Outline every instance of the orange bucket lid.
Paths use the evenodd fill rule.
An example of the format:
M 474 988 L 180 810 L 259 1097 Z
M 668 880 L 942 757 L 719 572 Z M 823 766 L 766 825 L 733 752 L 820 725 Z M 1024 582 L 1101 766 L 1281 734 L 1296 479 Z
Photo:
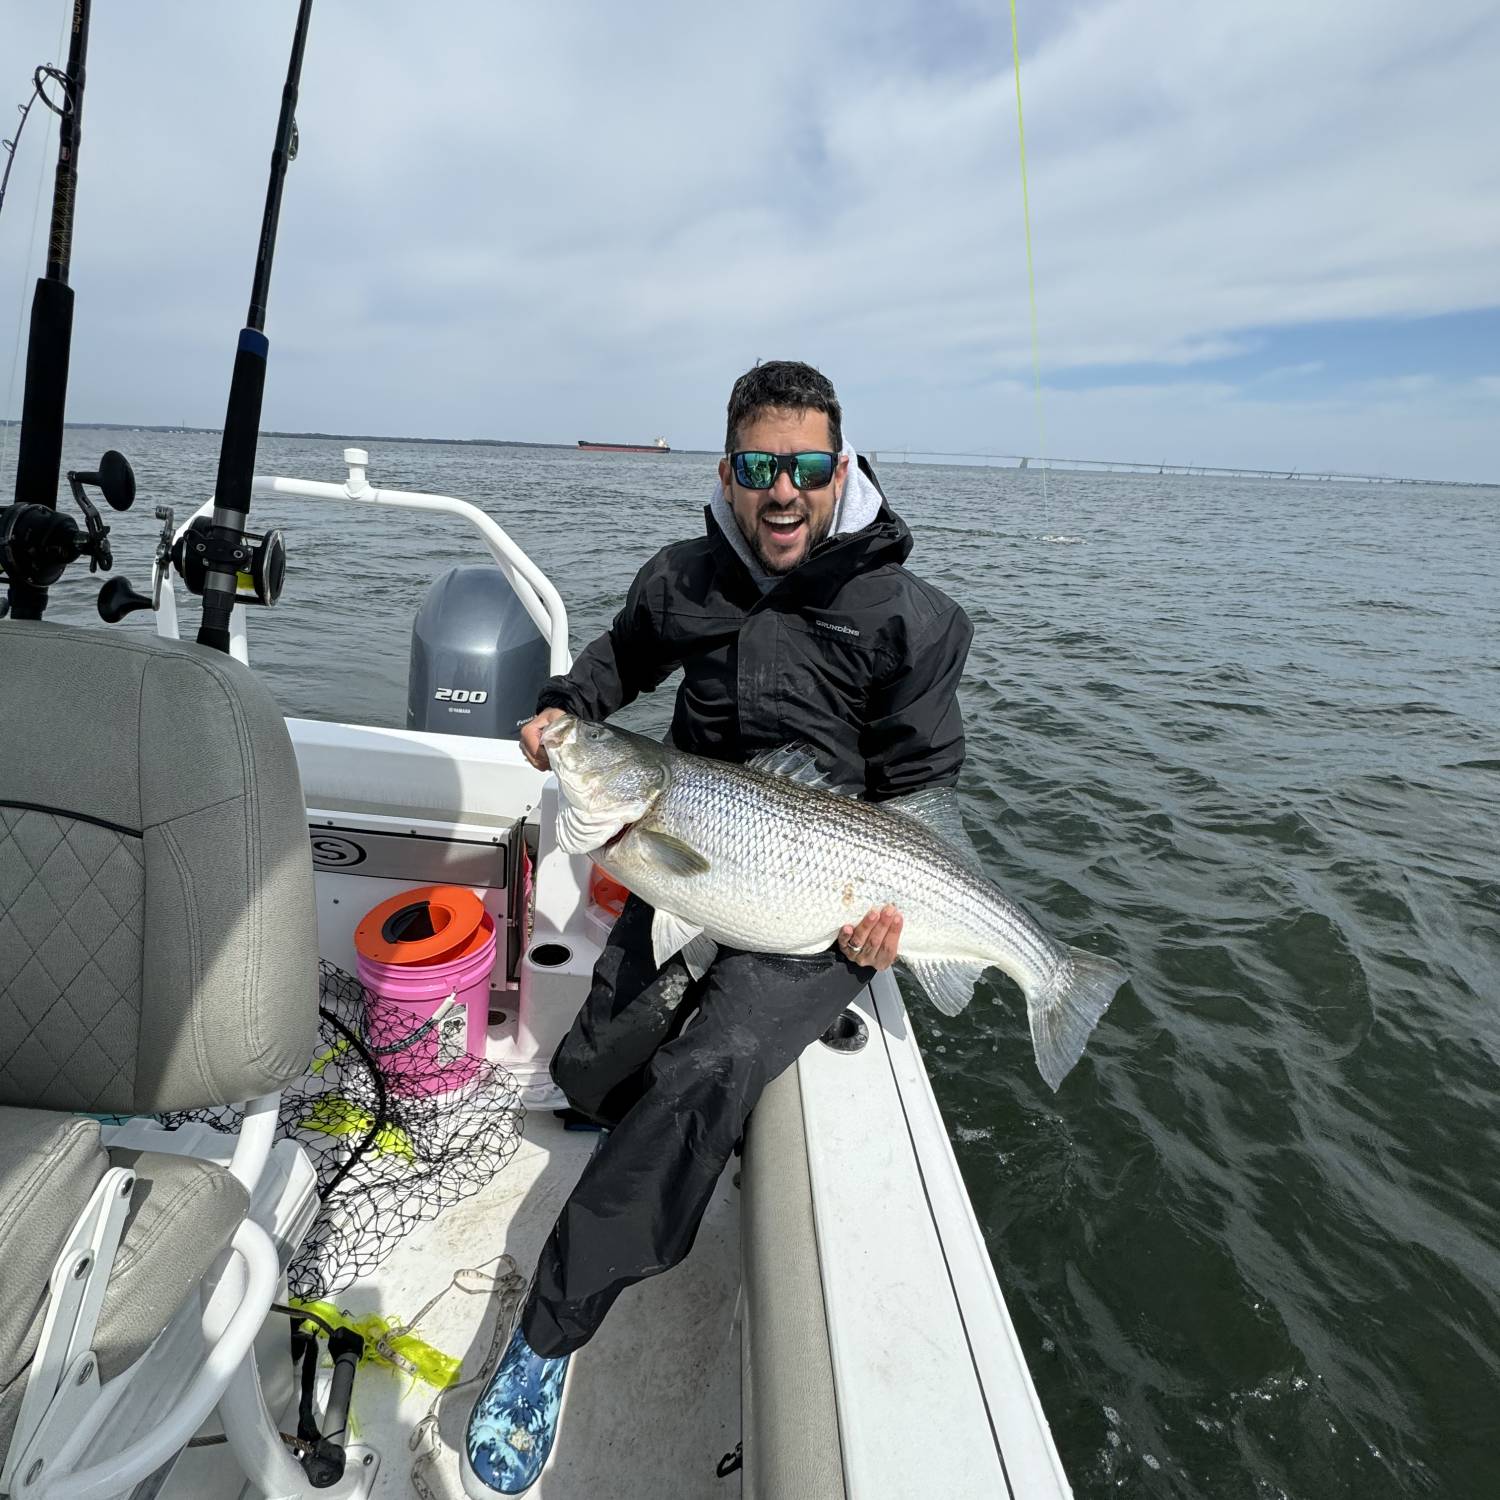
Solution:
M 391 964 L 424 964 L 460 958 L 487 940 L 486 915 L 481 900 L 470 890 L 458 886 L 434 885 L 399 893 L 371 909 L 355 928 L 355 943 L 358 954 L 370 961 Z

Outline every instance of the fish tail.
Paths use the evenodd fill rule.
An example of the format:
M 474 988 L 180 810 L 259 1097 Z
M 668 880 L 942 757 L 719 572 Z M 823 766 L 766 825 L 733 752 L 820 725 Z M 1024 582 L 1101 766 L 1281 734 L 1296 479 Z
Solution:
M 1077 948 L 1065 948 L 1063 959 L 1046 982 L 1027 994 L 1028 1015 L 1037 1064 L 1044 1080 L 1055 1091 L 1080 1057 L 1090 1035 L 1128 975 L 1125 969 L 1109 958 Z

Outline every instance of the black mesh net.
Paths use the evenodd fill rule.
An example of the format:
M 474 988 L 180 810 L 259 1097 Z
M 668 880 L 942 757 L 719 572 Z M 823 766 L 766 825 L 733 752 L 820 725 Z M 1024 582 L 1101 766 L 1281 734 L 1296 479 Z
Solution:
M 318 1042 L 305 1075 L 283 1092 L 278 1136 L 294 1138 L 308 1154 L 317 1174 L 321 1210 L 287 1271 L 292 1295 L 309 1299 L 328 1297 L 374 1270 L 410 1230 L 482 1188 L 506 1163 L 520 1144 L 524 1112 L 514 1078 L 499 1065 L 473 1058 L 452 1043 L 451 1016 L 428 1021 L 401 1037 L 369 1037 L 362 984 L 357 979 L 323 960 L 321 970 Z M 234 1131 L 243 1116 L 236 1110 L 179 1111 L 160 1117 L 170 1129 L 193 1120 Z

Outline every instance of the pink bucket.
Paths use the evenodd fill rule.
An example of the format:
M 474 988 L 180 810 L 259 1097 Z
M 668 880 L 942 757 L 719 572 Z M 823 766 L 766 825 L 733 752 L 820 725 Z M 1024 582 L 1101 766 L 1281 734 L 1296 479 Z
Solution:
M 443 1093 L 458 1088 L 475 1075 L 484 1056 L 491 974 L 497 949 L 494 921 L 472 893 L 449 887 L 430 887 L 405 893 L 368 913 L 356 936 L 358 976 L 366 991 L 366 1039 L 394 1093 L 411 1096 Z M 400 936 L 402 919 L 409 921 L 430 901 L 433 912 L 454 919 L 445 929 L 441 920 L 419 924 L 426 937 L 406 944 Z M 367 931 L 381 931 L 382 918 L 386 942 L 363 940 Z M 372 948 L 391 955 L 393 962 L 372 957 L 364 949 Z M 413 950 L 411 959 L 401 962 L 405 945 Z

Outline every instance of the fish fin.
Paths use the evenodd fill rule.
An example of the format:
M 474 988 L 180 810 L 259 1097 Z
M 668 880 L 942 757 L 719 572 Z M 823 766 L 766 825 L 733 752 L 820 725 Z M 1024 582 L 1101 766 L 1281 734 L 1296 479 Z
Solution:
M 668 911 L 657 909 L 653 917 L 652 928 L 653 957 L 659 970 L 667 961 L 680 951 L 690 948 L 702 934 L 703 929 Z M 689 963 L 688 954 L 684 951 L 684 962 Z
M 902 955 L 902 959 L 937 1009 L 946 1016 L 956 1016 L 969 1004 L 978 980 L 988 966 L 988 962 L 948 958 L 918 958 Z
M 1065 960 L 1046 984 L 1027 996 L 1028 1015 L 1037 1064 L 1044 1080 L 1055 1091 L 1081 1056 L 1089 1036 L 1108 1007 L 1119 987 L 1129 978 L 1127 971 L 1112 959 L 1077 948 L 1067 948 Z
M 691 845 L 671 834 L 657 830 L 637 829 L 634 836 L 646 841 L 651 857 L 671 873 L 683 876 L 695 876 L 706 874 L 711 867 L 706 857 Z
M 960 802 L 956 790 L 951 787 L 929 787 L 880 803 L 883 809 L 899 813 L 920 823 L 946 843 L 957 858 L 974 872 L 983 873 L 979 858 L 962 819 Z
M 767 775 L 842 796 L 857 797 L 863 792 L 863 786 L 836 782 L 818 767 L 815 749 L 804 742 L 795 742 L 759 753 L 747 763 L 748 768 Z
M 702 931 L 681 949 L 680 955 L 692 980 L 696 981 L 702 978 L 717 956 L 718 945 Z
M 560 801 L 555 827 L 558 848 L 568 854 L 586 854 L 600 848 L 624 828 L 644 815 L 648 805 L 644 803 L 602 812 L 579 808 L 564 799 Z

